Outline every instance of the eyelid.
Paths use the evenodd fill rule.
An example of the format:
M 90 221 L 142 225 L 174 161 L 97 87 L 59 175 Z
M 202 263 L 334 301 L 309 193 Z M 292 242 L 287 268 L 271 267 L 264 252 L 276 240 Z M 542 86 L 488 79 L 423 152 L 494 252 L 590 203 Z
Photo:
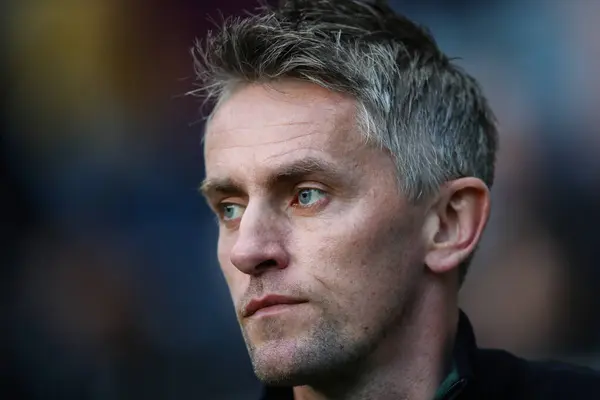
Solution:
M 332 191 L 331 190 L 328 186 L 321 183 L 310 181 L 306 182 L 302 182 L 302 183 L 295 186 L 294 190 L 297 194 L 298 191 L 312 189 L 319 190 L 328 194 Z
M 213 203 L 216 208 L 222 207 L 224 205 L 238 205 L 244 207 L 245 207 L 247 202 L 243 199 L 239 197 L 231 197 L 223 196 L 220 198 L 215 199 L 214 198 Z

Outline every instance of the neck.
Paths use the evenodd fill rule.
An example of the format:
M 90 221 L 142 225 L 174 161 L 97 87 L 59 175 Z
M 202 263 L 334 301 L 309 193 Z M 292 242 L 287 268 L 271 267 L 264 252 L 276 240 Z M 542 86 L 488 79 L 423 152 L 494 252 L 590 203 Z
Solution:
M 429 281 L 423 286 L 427 288 L 423 291 L 416 291 L 414 301 L 407 305 L 405 313 L 381 340 L 372 353 L 367 356 L 360 365 L 356 366 L 351 373 L 325 379 L 323 384 L 294 387 L 294 400 L 361 400 L 375 398 L 383 400 L 392 399 L 431 400 L 442 381 L 447 375 L 458 322 L 457 293 L 448 294 L 448 284 L 439 281 L 439 277 L 428 277 Z

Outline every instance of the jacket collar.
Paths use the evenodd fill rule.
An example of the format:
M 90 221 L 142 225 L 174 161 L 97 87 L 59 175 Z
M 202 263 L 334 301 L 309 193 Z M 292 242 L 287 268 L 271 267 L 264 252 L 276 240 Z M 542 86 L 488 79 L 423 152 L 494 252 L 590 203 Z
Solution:
M 453 351 L 453 358 L 456 363 L 459 374 L 462 378 L 469 379 L 473 379 L 473 373 L 471 361 L 474 354 L 477 348 L 476 340 L 472 326 L 466 314 L 461 310 L 459 310 L 459 320 L 454 350 Z
M 456 399 L 469 382 L 473 380 L 473 372 L 471 360 L 477 347 L 473 329 L 467 316 L 462 310 L 459 310 L 459 319 L 457 332 L 452 353 L 452 367 L 451 376 L 443 383 L 447 384 L 437 392 L 436 399 L 451 400 Z

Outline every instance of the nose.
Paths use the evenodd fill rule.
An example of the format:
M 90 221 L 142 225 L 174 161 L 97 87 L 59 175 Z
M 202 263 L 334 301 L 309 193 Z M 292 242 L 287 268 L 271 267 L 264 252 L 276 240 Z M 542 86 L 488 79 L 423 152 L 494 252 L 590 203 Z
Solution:
M 238 229 L 238 235 L 230 254 L 230 260 L 237 269 L 246 274 L 253 275 L 259 275 L 267 270 L 276 269 L 285 269 L 289 263 L 289 255 L 285 246 L 285 233 L 282 218 L 274 213 L 261 209 L 248 207 L 245 211 Z

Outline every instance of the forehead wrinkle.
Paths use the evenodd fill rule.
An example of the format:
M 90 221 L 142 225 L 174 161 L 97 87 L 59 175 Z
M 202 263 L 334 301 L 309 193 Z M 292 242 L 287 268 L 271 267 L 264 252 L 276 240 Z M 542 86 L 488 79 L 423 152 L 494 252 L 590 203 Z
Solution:
M 263 128 L 283 127 L 292 126 L 314 125 L 314 122 L 310 121 L 291 121 L 283 122 L 279 122 L 267 123 L 260 126 L 250 126 L 228 127 L 219 129 L 212 133 L 229 133 L 233 131 L 242 131 L 255 130 Z M 205 132 L 210 133 L 213 131 L 207 128 Z
M 219 147 L 220 150 L 234 149 L 239 148 L 249 148 L 259 146 L 264 146 L 284 143 L 308 137 L 319 132 L 316 129 L 305 132 L 289 137 L 281 138 L 261 143 L 252 143 Z M 233 131 L 239 128 L 233 128 L 229 130 L 220 130 L 212 133 L 212 135 L 216 135 L 220 133 L 224 133 Z M 244 130 L 253 130 L 256 128 L 244 128 Z M 306 125 L 314 125 L 311 123 L 306 123 Z
M 314 122 L 308 121 L 289 121 L 287 122 L 282 122 L 267 124 L 263 125 L 266 127 L 275 127 L 292 126 L 313 125 L 314 125 Z
M 273 161 L 281 157 L 284 157 L 296 153 L 302 153 L 302 155 L 295 157 L 289 162 L 279 163 L 284 164 L 293 163 L 299 160 L 307 159 L 314 160 L 322 158 L 325 163 L 331 164 L 332 162 L 330 159 L 322 149 L 311 147 L 305 147 L 303 148 L 298 148 L 290 149 L 286 151 L 266 157 L 263 162 L 268 165 Z

